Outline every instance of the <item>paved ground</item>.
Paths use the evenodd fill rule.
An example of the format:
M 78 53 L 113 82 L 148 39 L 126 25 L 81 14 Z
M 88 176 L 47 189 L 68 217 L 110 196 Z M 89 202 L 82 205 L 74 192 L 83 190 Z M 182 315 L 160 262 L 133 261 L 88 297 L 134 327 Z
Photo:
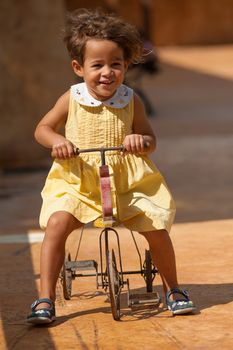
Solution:
M 209 48 L 174 48 L 159 50 L 162 61 L 161 73 L 157 77 L 145 80 L 145 87 L 150 98 L 156 109 L 156 115 L 151 121 L 158 138 L 158 149 L 153 158 L 165 176 L 177 201 L 178 211 L 171 235 L 175 246 L 180 284 L 189 290 L 197 306 L 197 314 L 180 317 L 172 317 L 162 306 L 157 310 L 144 310 L 133 312 L 127 308 L 125 291 L 122 295 L 122 322 L 113 322 L 110 310 L 110 305 L 104 292 L 96 288 L 94 279 L 75 280 L 73 286 L 73 296 L 71 301 L 64 301 L 60 284 L 57 290 L 57 322 L 49 327 L 34 328 L 26 325 L 25 316 L 29 310 L 29 304 L 36 297 L 39 278 L 39 255 L 41 234 L 38 230 L 37 220 L 40 204 L 39 192 L 44 181 L 45 171 L 9 173 L 2 175 L 0 191 L 0 248 L 1 252 L 0 277 L 1 320 L 0 349 L 84 349 L 172 349 L 233 349 L 233 333 L 231 328 L 233 308 L 232 251 L 233 238 L 232 234 L 233 224 L 232 178 L 233 170 L 233 119 L 232 88 L 233 68 L 230 64 L 233 60 L 233 46 Z M 88 227 L 85 233 L 80 258 L 98 258 L 98 232 Z M 128 269 L 135 268 L 137 263 L 132 244 L 126 231 L 120 228 L 124 265 Z M 140 277 L 130 277 L 130 285 L 132 290 L 142 291 L 145 285 Z M 79 232 L 73 232 L 67 243 L 67 248 L 74 256 Z M 162 296 L 161 281 L 158 275 L 154 284 Z M 146 245 L 143 238 L 137 237 L 142 253 Z

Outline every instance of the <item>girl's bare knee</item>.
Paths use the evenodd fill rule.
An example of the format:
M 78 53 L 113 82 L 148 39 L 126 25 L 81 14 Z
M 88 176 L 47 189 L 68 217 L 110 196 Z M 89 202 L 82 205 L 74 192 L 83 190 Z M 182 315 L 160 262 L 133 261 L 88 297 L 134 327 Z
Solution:
M 46 233 L 53 234 L 53 233 L 57 236 L 60 234 L 65 235 L 71 233 L 74 229 L 78 228 L 82 225 L 74 216 L 67 212 L 59 211 L 61 212 L 56 212 L 50 216 L 47 226 Z
M 164 239 L 168 237 L 169 235 L 169 233 L 164 229 L 160 229 L 162 230 L 157 230 L 145 232 L 138 232 L 141 234 L 145 237 L 148 242 L 155 241 L 159 241 Z

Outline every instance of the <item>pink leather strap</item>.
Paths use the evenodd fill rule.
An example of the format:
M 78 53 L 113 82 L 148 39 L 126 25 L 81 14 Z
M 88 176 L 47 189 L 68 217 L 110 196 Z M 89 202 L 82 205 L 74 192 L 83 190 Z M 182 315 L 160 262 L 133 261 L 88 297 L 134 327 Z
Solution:
M 111 188 L 110 184 L 109 169 L 108 165 L 101 165 L 99 169 L 100 181 L 101 195 L 102 205 L 103 215 L 103 219 L 107 217 L 109 217 L 108 218 L 113 216 L 112 199 Z

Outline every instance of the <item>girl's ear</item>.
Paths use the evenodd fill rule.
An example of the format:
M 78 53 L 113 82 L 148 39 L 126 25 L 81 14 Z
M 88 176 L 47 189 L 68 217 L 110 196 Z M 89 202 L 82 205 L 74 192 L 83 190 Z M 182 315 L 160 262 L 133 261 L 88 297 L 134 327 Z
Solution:
M 76 60 L 72 60 L 71 64 L 75 74 L 79 76 L 79 77 L 83 77 L 83 68 L 80 63 Z

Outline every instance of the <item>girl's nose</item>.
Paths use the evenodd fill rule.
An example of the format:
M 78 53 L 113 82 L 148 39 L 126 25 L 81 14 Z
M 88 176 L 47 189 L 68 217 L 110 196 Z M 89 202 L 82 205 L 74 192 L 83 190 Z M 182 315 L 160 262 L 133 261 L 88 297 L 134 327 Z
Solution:
M 107 66 L 104 66 L 103 73 L 104 76 L 110 76 L 112 73 L 112 71 L 111 67 Z

